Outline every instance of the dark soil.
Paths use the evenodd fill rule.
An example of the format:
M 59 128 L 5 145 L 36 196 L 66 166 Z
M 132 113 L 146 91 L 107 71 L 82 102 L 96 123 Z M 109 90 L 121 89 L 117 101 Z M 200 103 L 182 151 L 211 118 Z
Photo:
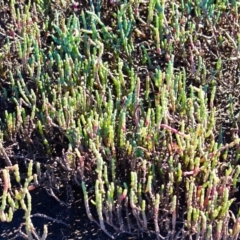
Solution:
M 68 207 L 62 205 L 56 200 L 48 195 L 45 189 L 39 188 L 31 192 L 32 198 L 32 215 L 33 215 L 38 213 L 58 220 L 63 222 L 69 226 L 65 226 L 64 224 L 45 219 L 44 217 L 33 217 L 32 220 L 35 227 L 38 232 L 42 233 L 44 223 L 48 225 L 48 240 L 73 240 L 77 239 L 86 240 L 103 240 L 101 239 L 110 240 L 110 239 L 95 223 L 91 223 L 86 214 L 84 204 L 82 200 L 83 199 L 80 188 L 76 190 L 74 197 L 79 200 L 74 201 L 73 205 Z M 17 210 L 14 214 L 13 221 L 9 223 L 1 222 L 0 227 L 0 240 L 9 240 L 13 239 L 20 240 L 25 239 L 19 235 L 19 229 L 21 225 L 24 221 L 24 214 L 23 210 Z M 128 239 L 136 240 L 145 239 L 154 239 L 154 237 L 147 236 L 147 234 L 140 236 L 130 236 L 126 234 L 122 234 L 115 239 L 121 240 Z M 24 231 L 24 225 L 21 230 Z

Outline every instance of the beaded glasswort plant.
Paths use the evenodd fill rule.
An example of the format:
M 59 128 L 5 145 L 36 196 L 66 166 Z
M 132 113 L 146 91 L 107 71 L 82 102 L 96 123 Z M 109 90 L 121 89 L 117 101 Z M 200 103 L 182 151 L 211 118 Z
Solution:
M 160 239 L 185 239 L 189 237 L 199 239 L 238 239 L 240 230 L 239 206 L 235 212 L 231 208 L 238 205 L 237 195 L 240 170 L 239 162 L 240 150 L 238 101 L 240 86 L 235 75 L 228 83 L 235 82 L 232 89 L 225 84 L 227 69 L 238 72 L 235 67 L 239 59 L 240 35 L 237 31 L 225 29 L 225 22 L 231 20 L 239 31 L 239 3 L 235 1 L 173 1 L 156 0 L 144 1 L 91 1 L 85 8 L 80 4 L 60 0 L 54 5 L 53 1 L 39 1 L 20 7 L 12 0 L 9 4 L 11 25 L 5 33 L 6 37 L 0 57 L 5 60 L 0 66 L 1 76 L 8 84 L 1 86 L 1 95 L 8 104 L 14 105 L 13 110 L 5 109 L 1 117 L 1 139 L 0 143 L 1 157 L 5 160 L 1 165 L 2 186 L 1 209 L 1 221 L 11 221 L 17 208 L 25 210 L 25 220 L 18 232 L 26 239 L 47 239 L 48 233 L 46 224 L 41 237 L 34 227 L 31 218 L 40 216 L 68 226 L 65 222 L 42 215 L 31 215 L 31 189 L 48 186 L 48 193 L 64 205 L 71 205 L 60 200 L 55 189 L 57 183 L 52 180 L 56 173 L 62 183 L 76 184 L 83 195 L 86 212 L 89 219 L 94 222 L 112 239 L 124 233 L 134 235 L 145 233 Z M 25 147 L 31 156 L 25 165 L 27 172 L 19 165 L 18 158 L 6 149 L 11 143 Z M 225 105 L 219 103 L 219 97 L 226 96 L 226 92 L 228 96 Z M 37 160 L 36 155 L 43 155 L 42 160 Z M 1 70 L 7 68 L 7 74 Z M 225 118 L 229 125 L 224 125 Z M 25 224 L 25 231 L 20 230 Z

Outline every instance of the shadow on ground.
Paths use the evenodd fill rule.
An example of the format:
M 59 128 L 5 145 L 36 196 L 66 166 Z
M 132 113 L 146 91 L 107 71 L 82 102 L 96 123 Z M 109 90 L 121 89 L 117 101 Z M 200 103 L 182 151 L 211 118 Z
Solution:
M 47 194 L 46 189 L 40 188 L 35 190 L 31 192 L 32 198 L 32 214 L 42 214 L 57 220 L 62 221 L 69 225 L 69 227 L 65 226 L 64 224 L 55 222 L 41 217 L 33 217 L 32 221 L 36 229 L 41 237 L 44 224 L 48 224 L 48 235 L 47 240 L 73 240 L 77 239 L 86 240 L 111 240 L 101 229 L 89 220 L 86 214 L 84 204 L 80 195 L 82 194 L 77 194 L 80 200 L 76 201 L 69 207 L 63 206 L 55 199 Z M 14 239 L 19 240 L 26 239 L 19 235 L 19 228 L 22 222 L 24 222 L 24 210 L 17 210 L 14 214 L 14 218 L 12 222 L 8 223 L 4 222 L 0 224 L 0 240 L 9 240 Z M 146 235 L 144 236 L 131 236 L 123 234 L 116 237 L 117 240 L 128 239 L 140 240 L 141 239 L 153 239 Z M 24 233 L 24 226 L 22 226 L 22 230 Z

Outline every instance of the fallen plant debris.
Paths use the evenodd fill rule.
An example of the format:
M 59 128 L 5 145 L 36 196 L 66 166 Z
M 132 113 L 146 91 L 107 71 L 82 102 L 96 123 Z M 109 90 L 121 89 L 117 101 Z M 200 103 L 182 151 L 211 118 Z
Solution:
M 239 0 L 202 1 L 133 0 L 45 1 L 1 0 L 0 5 L 0 163 L 1 188 L 0 229 L 1 239 L 113 239 L 127 238 L 132 239 L 222 239 L 239 239 L 240 225 L 239 195 L 240 155 L 240 29 Z M 17 218 L 17 225 L 10 234 L 5 232 Z M 89 227 L 95 231 L 87 233 Z

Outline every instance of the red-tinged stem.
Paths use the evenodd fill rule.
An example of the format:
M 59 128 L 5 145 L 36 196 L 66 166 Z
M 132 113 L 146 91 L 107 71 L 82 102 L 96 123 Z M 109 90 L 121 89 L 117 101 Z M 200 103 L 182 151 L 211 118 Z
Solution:
M 8 178 L 7 170 L 4 169 L 3 172 L 3 180 L 4 182 L 3 191 L 7 193 L 9 187 Z
M 165 124 L 163 124 L 159 125 L 163 128 L 164 128 L 171 131 L 172 132 L 177 134 L 186 138 L 189 138 L 189 135 L 187 135 L 179 131 L 178 130 L 171 127 Z

